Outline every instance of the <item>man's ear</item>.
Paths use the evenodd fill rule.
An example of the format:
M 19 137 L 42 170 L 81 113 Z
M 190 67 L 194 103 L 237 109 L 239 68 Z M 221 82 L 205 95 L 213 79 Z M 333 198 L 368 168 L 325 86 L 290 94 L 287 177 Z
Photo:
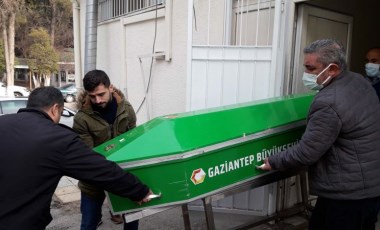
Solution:
M 61 110 L 59 105 L 57 104 L 55 104 L 51 107 L 55 116 L 60 115 L 61 115 Z
M 340 67 L 338 65 L 334 64 L 333 64 L 329 67 L 328 72 L 329 76 L 331 76 L 333 78 L 339 75 L 341 71 Z
M 112 94 L 114 91 L 114 86 L 111 84 L 110 83 L 109 89 Z
M 48 108 L 46 112 L 47 112 L 47 113 L 54 122 L 58 123 L 61 116 L 61 110 L 59 105 L 58 104 L 54 104 L 49 108 Z

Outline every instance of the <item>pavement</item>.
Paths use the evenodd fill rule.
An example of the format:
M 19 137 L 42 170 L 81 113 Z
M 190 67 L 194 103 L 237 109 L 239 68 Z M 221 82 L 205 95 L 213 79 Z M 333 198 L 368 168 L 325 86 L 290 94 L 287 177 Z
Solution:
M 81 216 L 80 209 L 80 191 L 77 186 L 77 180 L 66 176 L 63 176 L 54 194 L 51 206 L 51 213 L 53 217 L 53 221 L 47 226 L 46 230 L 76 230 L 80 229 Z M 177 206 L 155 214 L 143 218 L 139 220 L 139 230 L 177 230 L 185 229 L 183 220 L 181 207 Z M 268 222 L 256 227 L 248 228 L 248 230 L 307 230 L 307 219 L 301 215 L 297 215 L 278 222 Z M 258 220 L 262 217 L 248 215 L 225 213 L 220 213 L 214 212 L 215 228 L 223 230 L 233 228 L 251 221 Z M 203 211 L 189 210 L 191 229 L 196 230 L 207 230 L 207 223 Z M 103 224 L 97 229 L 102 230 L 123 229 L 123 224 L 117 225 L 110 220 L 109 208 L 105 201 L 102 208 Z M 376 230 L 380 230 L 380 221 L 376 226 Z M 380 214 L 378 218 L 380 219 Z
M 66 176 L 64 176 L 60 181 L 55 191 L 51 205 L 51 211 L 53 218 L 53 220 L 46 229 L 49 230 L 59 230 L 63 229 L 68 230 L 75 230 L 79 229 L 81 219 L 80 206 L 80 191 L 77 186 L 77 180 Z M 139 220 L 139 229 L 142 230 L 170 230 L 185 229 L 183 220 L 181 207 L 177 206 L 155 214 L 143 218 Z M 214 213 L 214 217 L 216 229 L 228 229 L 248 222 L 260 217 L 256 217 L 247 215 L 224 213 Z M 296 216 L 279 223 L 266 223 L 257 227 L 249 229 L 254 230 L 299 229 L 306 229 L 306 218 Z M 191 229 L 198 230 L 207 230 L 207 223 L 205 217 L 204 212 L 191 210 L 189 212 L 191 225 Z M 110 220 L 109 208 L 106 202 L 104 203 L 102 211 L 103 219 L 102 217 L 103 224 L 97 229 L 101 230 L 118 229 L 123 229 L 123 224 L 117 225 Z
M 54 194 L 58 201 L 64 204 L 80 200 L 80 191 L 78 187 L 77 186 L 78 180 L 75 179 L 70 177 L 64 176 L 63 176 L 60 181 L 56 189 Z

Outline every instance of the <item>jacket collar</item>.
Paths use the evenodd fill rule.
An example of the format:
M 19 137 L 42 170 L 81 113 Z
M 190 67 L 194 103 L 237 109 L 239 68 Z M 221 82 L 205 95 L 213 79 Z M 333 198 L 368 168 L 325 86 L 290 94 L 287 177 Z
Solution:
M 41 116 L 46 118 L 47 119 L 52 120 L 50 121 L 54 122 L 50 116 L 45 112 L 40 109 L 34 108 L 23 108 L 19 109 L 17 113 L 28 112 L 30 112 L 38 114 Z

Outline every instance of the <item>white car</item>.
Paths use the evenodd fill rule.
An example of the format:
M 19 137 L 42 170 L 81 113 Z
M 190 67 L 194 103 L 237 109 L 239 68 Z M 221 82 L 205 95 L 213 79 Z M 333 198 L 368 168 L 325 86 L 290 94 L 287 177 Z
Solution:
M 26 107 L 28 98 L 26 97 L 0 97 L 0 115 L 16 113 L 20 108 L 24 108 Z M 60 123 L 68 126 L 71 127 L 73 126 L 73 120 L 74 116 L 76 113 L 75 111 L 65 106 L 61 116 Z
M 30 93 L 30 91 L 28 88 L 20 86 L 9 86 L 7 87 L 5 83 L 0 82 L 0 96 L 7 96 L 24 97 L 28 97 Z

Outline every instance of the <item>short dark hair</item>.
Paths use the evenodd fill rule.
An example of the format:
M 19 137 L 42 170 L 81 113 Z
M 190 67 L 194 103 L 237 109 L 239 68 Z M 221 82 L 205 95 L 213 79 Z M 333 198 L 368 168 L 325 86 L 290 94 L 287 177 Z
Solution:
M 380 51 L 380 46 L 375 46 L 377 47 L 372 47 L 367 50 L 367 54 L 369 51 L 376 50 Z
M 47 86 L 45 87 L 41 87 L 34 89 L 28 97 L 27 108 L 35 108 L 44 110 L 48 108 L 49 108 L 55 104 L 57 104 L 62 107 L 64 106 L 64 99 L 62 94 L 59 89 L 56 88 L 51 86 Z
M 103 85 L 108 88 L 110 85 L 110 80 L 108 76 L 104 71 L 100 70 L 93 70 L 86 73 L 83 79 L 83 86 L 85 90 L 90 92 L 94 90 L 95 88 L 101 84 L 105 84 Z
M 342 71 L 347 69 L 346 58 L 345 50 L 344 46 L 340 42 L 333 39 L 320 39 L 322 40 L 317 40 L 312 43 L 307 47 L 304 50 L 304 54 L 311 54 L 316 53 L 318 56 L 317 60 L 325 66 L 329 65 L 330 63 L 334 63 L 338 65 Z

